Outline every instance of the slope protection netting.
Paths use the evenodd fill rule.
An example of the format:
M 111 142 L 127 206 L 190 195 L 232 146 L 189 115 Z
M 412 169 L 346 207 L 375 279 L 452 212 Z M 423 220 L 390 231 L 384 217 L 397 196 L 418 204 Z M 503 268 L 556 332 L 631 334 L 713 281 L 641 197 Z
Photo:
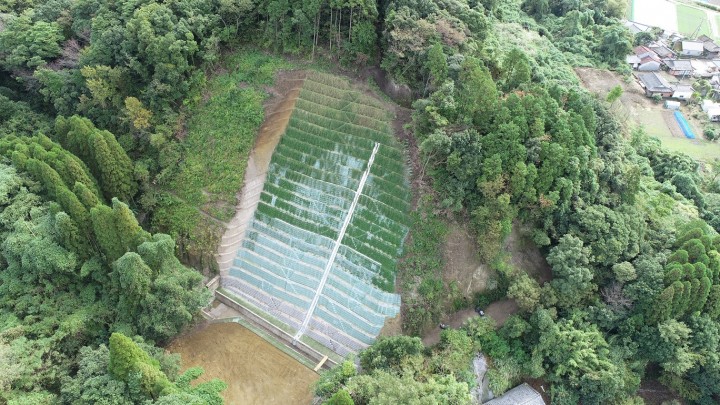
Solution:
M 348 82 L 334 76 L 312 72 L 305 80 L 286 130 L 273 155 L 258 207 L 229 273 L 222 283 L 226 288 L 296 331 L 303 333 L 341 355 L 356 352 L 373 342 L 387 318 L 398 314 L 400 297 L 393 293 L 397 259 L 408 231 L 408 212 L 411 204 L 404 154 L 393 137 L 390 114 L 380 101 L 354 90 Z M 344 235 L 340 231 L 359 192 Z M 331 254 L 341 236 L 336 255 L 330 264 Z M 371 165 L 368 161 L 375 150 Z M 360 182 L 367 170 L 366 180 Z

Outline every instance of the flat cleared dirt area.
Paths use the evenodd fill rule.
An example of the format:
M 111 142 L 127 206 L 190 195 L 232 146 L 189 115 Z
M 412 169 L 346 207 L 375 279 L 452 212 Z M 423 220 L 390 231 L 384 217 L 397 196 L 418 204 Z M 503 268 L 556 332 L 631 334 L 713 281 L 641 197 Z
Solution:
M 446 238 L 445 253 L 446 264 L 443 275 L 445 282 L 457 281 L 462 293 L 471 300 L 474 292 L 484 291 L 488 281 L 493 275 L 493 271 L 481 262 L 477 254 L 478 249 L 475 240 L 463 225 L 453 223 Z M 504 250 L 510 253 L 510 262 L 517 269 L 526 272 L 541 284 L 551 280 L 552 276 L 551 269 L 540 251 L 531 240 L 520 224 L 515 223 L 511 233 L 506 240 Z M 498 327 L 503 325 L 509 316 L 517 312 L 519 308 L 513 299 L 504 299 L 493 303 L 483 309 L 486 315 L 494 319 Z M 459 328 L 471 317 L 478 316 L 474 309 L 470 308 L 458 311 L 442 319 L 441 322 L 453 328 Z M 437 325 L 423 336 L 423 342 L 427 347 L 439 343 L 441 330 Z
M 720 144 L 705 140 L 702 136 L 702 124 L 690 112 L 687 106 L 681 107 L 681 111 L 690 124 L 697 139 L 688 139 L 682 133 L 671 111 L 665 109 L 661 103 L 656 104 L 653 100 L 645 96 L 644 92 L 636 81 L 625 83 L 618 74 L 603 69 L 585 68 L 578 68 L 574 70 L 586 89 L 604 99 L 612 88 L 619 85 L 623 88 L 623 93 L 619 101 L 614 104 L 611 108 L 624 125 L 631 127 L 637 125 L 642 125 L 647 133 L 660 139 L 663 145 L 670 150 L 684 153 L 699 160 L 707 162 L 720 157 Z M 667 80 L 672 84 L 674 79 Z
M 505 299 L 494 302 L 484 309 L 485 315 L 491 317 L 496 323 L 498 327 L 502 326 L 509 316 L 517 312 L 519 308 L 513 299 Z M 473 317 L 479 316 L 474 309 L 465 309 L 454 313 L 441 322 L 452 328 L 459 328 L 463 326 L 467 320 Z M 440 327 L 435 327 L 422 338 L 424 345 L 429 347 L 439 343 L 441 331 Z
M 485 289 L 492 272 L 486 265 L 482 263 L 478 255 L 478 248 L 476 243 L 466 226 L 456 223 L 449 224 L 449 231 L 446 237 L 444 252 L 445 264 L 443 270 L 443 279 L 446 284 L 456 282 L 463 296 L 468 299 L 472 299 L 475 292 L 483 291 Z
M 318 378 L 318 374 L 309 369 L 244 327 L 234 322 L 202 325 L 196 329 L 179 337 L 168 346 L 167 350 L 181 355 L 183 369 L 195 366 L 201 367 L 206 371 L 199 381 L 206 381 L 218 377 L 227 383 L 229 387 L 222 393 L 227 404 L 309 404 L 312 400 L 312 385 Z

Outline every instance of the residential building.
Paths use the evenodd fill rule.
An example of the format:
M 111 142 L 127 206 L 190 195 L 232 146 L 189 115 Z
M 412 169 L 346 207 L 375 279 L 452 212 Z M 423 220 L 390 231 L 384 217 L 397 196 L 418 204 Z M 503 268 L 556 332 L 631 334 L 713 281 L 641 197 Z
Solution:
M 526 382 L 516 387 L 507 391 L 501 396 L 484 403 L 484 405 L 546 405 L 540 393 L 535 390 L 529 385 Z
M 688 100 L 691 98 L 694 91 L 690 85 L 677 85 L 673 93 L 672 98 L 674 98 L 684 100 Z
M 640 73 L 637 75 L 640 85 L 644 89 L 647 96 L 651 97 L 655 95 L 659 95 L 662 97 L 671 97 L 675 91 L 672 87 L 664 78 L 653 72 L 649 72 L 647 73 Z
M 626 56 L 626 63 L 628 63 L 632 69 L 637 69 L 640 64 L 642 60 L 637 56 L 633 54 L 634 55 L 630 55 Z
M 656 71 L 660 69 L 661 65 L 661 60 L 659 56 L 651 49 L 647 47 L 643 46 L 639 46 L 634 49 L 635 54 L 640 60 L 636 69 L 640 71 Z
M 697 38 L 697 40 L 703 42 L 704 53 L 706 57 L 710 58 L 714 58 L 720 55 L 720 46 L 715 43 L 713 39 L 705 35 L 702 35 Z
M 683 40 L 681 43 L 681 47 L 680 56 L 701 56 L 705 50 L 703 42 L 698 41 Z
M 671 49 L 660 42 L 656 42 L 648 45 L 648 48 L 654 52 L 662 59 L 674 59 L 676 56 L 675 52 Z
M 662 62 L 667 66 L 669 74 L 676 76 L 685 76 L 690 77 L 693 73 L 693 68 L 692 63 L 688 60 L 679 60 L 667 59 Z

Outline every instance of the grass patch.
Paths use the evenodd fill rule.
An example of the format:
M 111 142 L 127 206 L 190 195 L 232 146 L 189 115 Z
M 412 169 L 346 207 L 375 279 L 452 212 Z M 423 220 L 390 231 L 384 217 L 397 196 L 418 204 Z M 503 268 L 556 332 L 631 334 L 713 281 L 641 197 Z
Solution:
M 434 203 L 429 195 L 419 201 L 418 209 L 412 214 L 412 224 L 410 230 L 410 237 L 406 243 L 404 256 L 398 263 L 400 277 L 402 285 L 402 301 L 404 305 L 402 332 L 410 335 L 419 336 L 427 326 L 437 323 L 452 298 L 451 289 L 442 280 L 443 262 L 443 245 L 449 230 L 447 223 L 434 213 Z
M 643 126 L 647 134 L 659 138 L 664 148 L 672 151 L 684 153 L 698 160 L 708 162 L 720 157 L 720 144 L 714 142 L 710 142 L 703 138 L 701 129 L 691 123 L 691 126 L 696 136 L 696 139 L 690 139 L 674 136 L 670 131 L 663 118 L 661 110 L 653 109 L 644 112 L 641 116 L 639 121 Z M 672 125 L 677 125 L 674 121 Z M 687 119 L 689 117 L 685 114 Z
M 679 32 L 686 35 L 690 35 L 694 33 L 701 21 L 702 21 L 698 35 L 702 34 L 713 37 L 707 18 L 707 13 L 703 10 L 699 9 L 683 4 L 677 4 L 677 10 L 678 28 Z
M 242 187 L 249 154 L 253 146 L 258 129 L 264 118 L 263 103 L 267 95 L 262 86 L 271 84 L 278 70 L 292 67 L 283 59 L 254 50 L 241 49 L 226 57 L 222 72 L 209 79 L 203 93 L 203 100 L 187 109 L 187 132 L 178 149 L 173 151 L 179 155 L 178 167 L 167 184 L 162 184 L 154 209 L 153 226 L 175 237 L 181 247 L 181 252 L 188 258 L 200 261 L 199 265 L 213 265 L 212 258 L 222 231 L 220 223 L 230 220 L 234 214 L 236 202 L 236 194 Z

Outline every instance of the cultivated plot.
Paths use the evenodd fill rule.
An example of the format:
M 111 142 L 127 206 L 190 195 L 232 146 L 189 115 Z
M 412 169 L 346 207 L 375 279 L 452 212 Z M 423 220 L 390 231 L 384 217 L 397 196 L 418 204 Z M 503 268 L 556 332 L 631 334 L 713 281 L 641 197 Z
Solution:
M 347 81 L 331 75 L 310 72 L 305 80 L 284 134 L 274 153 L 257 210 L 228 275 L 223 280 L 224 288 L 280 322 L 300 340 L 310 338 L 342 356 L 356 352 L 373 342 L 387 318 L 398 315 L 400 300 L 394 292 L 395 266 L 406 234 L 410 196 L 404 154 L 394 138 L 390 124 L 391 117 L 382 103 L 353 89 Z
M 672 32 L 678 32 L 684 35 L 691 36 L 707 35 L 711 37 L 720 38 L 720 13 L 699 7 L 667 0 L 632 0 L 630 6 L 629 19 L 646 25 L 659 27 Z

